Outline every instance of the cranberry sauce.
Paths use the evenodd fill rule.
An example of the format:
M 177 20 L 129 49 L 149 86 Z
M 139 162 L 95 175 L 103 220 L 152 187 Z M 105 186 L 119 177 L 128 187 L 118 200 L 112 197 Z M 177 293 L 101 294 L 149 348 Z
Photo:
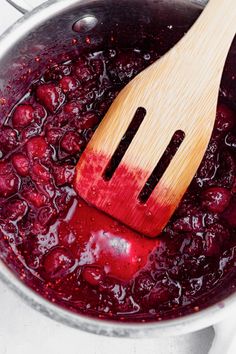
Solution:
M 235 274 L 234 270 L 236 242 L 236 92 L 235 74 L 226 67 L 213 135 L 205 156 L 195 178 L 172 219 L 159 237 L 151 240 L 132 231 L 82 201 L 75 193 L 73 183 L 76 164 L 91 136 L 121 88 L 139 72 L 153 62 L 173 40 L 177 33 L 173 26 L 162 32 L 159 47 L 146 50 L 138 48 L 123 49 L 114 47 L 100 52 L 90 52 L 65 63 L 49 67 L 40 79 L 32 84 L 30 89 L 7 117 L 2 117 L 3 124 L 0 131 L 0 148 L 1 152 L 0 171 L 0 242 L 1 258 L 25 283 L 47 299 L 73 311 L 102 318 L 126 321 L 147 321 L 167 319 L 200 310 L 223 297 L 223 288 L 228 293 L 233 291 Z M 174 143 L 163 160 L 163 167 L 176 149 L 180 138 L 177 133 Z M 147 185 L 145 193 L 150 193 Z

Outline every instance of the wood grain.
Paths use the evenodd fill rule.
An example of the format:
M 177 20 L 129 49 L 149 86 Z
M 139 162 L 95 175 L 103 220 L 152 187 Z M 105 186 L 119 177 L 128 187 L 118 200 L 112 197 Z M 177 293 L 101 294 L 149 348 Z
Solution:
M 236 0 L 211 0 L 206 8 L 194 25 L 179 43 L 160 59 L 137 76 L 122 90 L 110 108 L 91 140 L 77 167 L 76 188 L 79 194 L 86 200 L 138 231 L 152 237 L 160 233 L 175 210 L 194 176 L 202 160 L 211 136 L 215 120 L 219 88 L 226 57 L 233 39 L 236 32 Z M 145 214 L 152 215 L 149 220 L 143 215 L 137 198 L 146 181 L 154 169 L 169 143 L 173 135 L 178 129 L 185 132 L 185 139 L 146 204 Z M 144 107 L 147 112 L 146 116 L 110 182 L 103 182 L 102 174 L 131 122 L 138 107 Z M 101 173 L 82 174 L 85 164 L 92 165 L 95 156 L 102 156 L 102 159 L 96 158 Z M 96 198 L 91 198 L 91 188 L 97 191 Z M 135 178 L 134 171 L 138 171 L 139 179 Z M 135 183 L 126 180 L 133 176 Z M 165 213 L 159 213 L 165 207 Z

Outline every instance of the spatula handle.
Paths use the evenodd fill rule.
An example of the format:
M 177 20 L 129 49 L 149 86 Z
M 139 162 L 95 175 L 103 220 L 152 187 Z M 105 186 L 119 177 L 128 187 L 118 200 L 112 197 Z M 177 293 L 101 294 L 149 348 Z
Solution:
M 195 58 L 195 64 L 201 57 L 201 62 L 203 61 L 204 65 L 209 65 L 209 68 L 222 72 L 226 57 L 233 39 L 236 33 L 236 0 L 210 0 L 202 14 L 187 34 L 185 40 L 179 43 L 182 49 L 184 45 L 187 51 L 192 51 L 192 57 Z M 207 47 L 210 50 L 206 50 Z

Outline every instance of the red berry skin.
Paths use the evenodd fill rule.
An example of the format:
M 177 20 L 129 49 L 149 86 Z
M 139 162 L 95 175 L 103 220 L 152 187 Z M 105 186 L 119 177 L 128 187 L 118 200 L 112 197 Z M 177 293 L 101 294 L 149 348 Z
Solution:
M 49 156 L 50 151 L 47 144 L 46 140 L 42 137 L 40 136 L 36 136 L 38 137 L 33 137 L 29 139 L 26 145 L 28 155 L 31 160 L 36 159 L 43 159 Z
M 215 213 L 221 213 L 226 209 L 229 204 L 231 196 L 231 195 L 230 191 L 225 188 L 221 187 L 210 187 L 203 192 L 201 196 L 202 202 L 202 206 L 209 211 Z
M 6 127 L 2 126 L 0 132 L 0 146 L 1 150 L 7 153 L 8 152 L 14 149 L 17 145 L 17 134 L 15 130 L 10 127 Z
M 79 115 L 81 111 L 82 111 L 84 106 L 83 105 L 83 104 L 77 101 L 71 101 L 73 102 L 66 103 L 63 108 L 65 113 L 68 114 L 75 116 L 73 115 Z
M 75 65 L 75 74 L 77 78 L 80 82 L 85 82 L 90 80 L 94 77 L 94 73 L 92 68 L 90 67 L 86 61 L 80 58 Z
M 223 216 L 224 218 L 231 227 L 236 228 L 236 196 L 232 197 L 229 205 L 227 209 L 224 211 Z
M 34 118 L 34 110 L 32 106 L 24 104 L 25 105 L 20 105 L 14 110 L 12 121 L 13 127 L 17 129 L 26 127 L 33 122 Z
M 78 83 L 76 79 L 72 76 L 66 76 L 61 79 L 59 84 L 65 94 L 66 93 L 72 91 L 73 91 L 78 87 Z
M 13 171 L 12 166 L 10 163 L 4 162 L 0 162 L 0 196 L 3 197 L 8 197 L 16 193 L 18 190 L 20 183 L 20 181 L 16 174 Z
M 45 106 L 46 110 L 47 109 L 52 113 L 56 112 L 59 107 L 61 106 L 64 101 L 64 94 L 62 93 L 60 88 L 55 85 L 50 83 L 51 84 L 45 84 L 38 86 L 36 92 L 36 96 L 40 103 Z
M 67 184 L 71 184 L 73 181 L 75 173 L 75 167 L 71 165 L 65 164 L 67 165 L 57 165 L 53 166 L 53 173 L 55 181 L 57 186 L 62 186 Z
M 6 217 L 14 221 L 18 219 L 23 217 L 26 213 L 28 209 L 28 206 L 26 202 L 22 200 L 18 199 L 13 199 L 15 200 L 10 200 L 5 209 Z
M 18 175 L 22 176 L 23 177 L 27 176 L 29 173 L 29 162 L 28 158 L 24 155 L 20 153 L 13 155 L 12 159 L 12 163 Z
M 50 182 L 50 177 L 51 177 L 49 172 L 48 171 L 46 167 L 39 163 L 34 163 L 32 167 L 30 173 L 32 180 L 42 185 L 42 184 L 46 184 L 46 183 Z
M 50 144 L 54 145 L 58 144 L 59 140 L 60 140 L 64 133 L 64 131 L 60 128 L 51 128 L 47 130 L 46 135 L 47 140 L 49 143 Z
M 81 152 L 84 145 L 84 139 L 77 133 L 70 131 L 65 134 L 61 141 L 61 148 L 66 152 L 70 154 L 75 154 Z
M 90 266 L 86 266 L 83 270 L 82 275 L 83 279 L 88 283 L 93 286 L 98 286 L 103 282 L 104 278 L 104 272 L 101 268 Z
M 39 208 L 42 207 L 46 204 L 47 200 L 46 196 L 39 192 L 35 189 L 30 188 L 22 192 L 22 196 L 27 202 L 28 203 L 35 208 Z
M 74 260 L 73 259 L 67 250 L 61 247 L 57 247 L 52 250 L 45 256 L 44 263 L 44 269 L 47 276 L 52 279 L 59 278 L 65 276 L 73 265 L 74 264 Z
M 76 120 L 76 124 L 75 122 L 77 128 L 82 131 L 83 130 L 91 129 L 95 127 L 99 122 L 99 119 L 97 115 L 93 112 L 87 112 L 78 118 L 78 120 Z

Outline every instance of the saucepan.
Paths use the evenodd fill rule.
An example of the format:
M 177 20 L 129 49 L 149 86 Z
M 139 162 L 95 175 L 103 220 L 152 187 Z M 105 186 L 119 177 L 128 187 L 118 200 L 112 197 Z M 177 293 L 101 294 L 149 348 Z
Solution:
M 191 26 L 208 0 L 71 0 L 47 1 L 37 8 L 31 9 L 30 0 L 7 0 L 25 15 L 21 19 L 2 35 L 0 42 L 0 97 L 2 92 L 9 105 L 0 105 L 0 116 L 6 113 L 18 100 L 26 90 L 32 80 L 50 58 L 51 62 L 63 60 L 64 53 L 75 54 L 78 49 L 70 44 L 75 35 L 73 24 L 79 23 L 81 32 L 76 34 L 81 40 L 81 50 L 85 42 L 83 38 L 89 30 L 94 48 L 100 48 L 105 44 L 109 34 L 113 31 L 115 23 L 121 24 L 124 29 L 119 31 L 120 41 L 125 44 L 138 40 L 136 31 L 137 25 L 147 26 L 159 20 L 169 22 L 169 17 L 174 15 L 179 19 L 188 17 Z M 233 319 L 226 322 L 221 322 L 236 310 L 236 292 L 223 298 L 220 302 L 197 313 L 174 319 L 153 323 L 138 324 L 110 322 L 89 318 L 83 315 L 75 314 L 48 301 L 41 297 L 25 285 L 8 268 L 3 261 L 0 261 L 0 278 L 24 300 L 31 306 L 42 313 L 64 324 L 89 332 L 101 335 L 120 337 L 134 337 L 139 338 L 169 335 L 177 335 L 199 330 L 218 323 L 215 327 L 217 336 L 211 352 L 218 353 L 227 352 L 227 348 L 232 347 L 233 331 L 236 327 L 233 323 Z M 44 59 L 38 62 L 33 59 L 39 55 Z M 11 90 L 7 90 L 10 80 Z M 18 80 L 24 74 L 24 80 Z M 31 67 L 31 74 L 26 70 Z

